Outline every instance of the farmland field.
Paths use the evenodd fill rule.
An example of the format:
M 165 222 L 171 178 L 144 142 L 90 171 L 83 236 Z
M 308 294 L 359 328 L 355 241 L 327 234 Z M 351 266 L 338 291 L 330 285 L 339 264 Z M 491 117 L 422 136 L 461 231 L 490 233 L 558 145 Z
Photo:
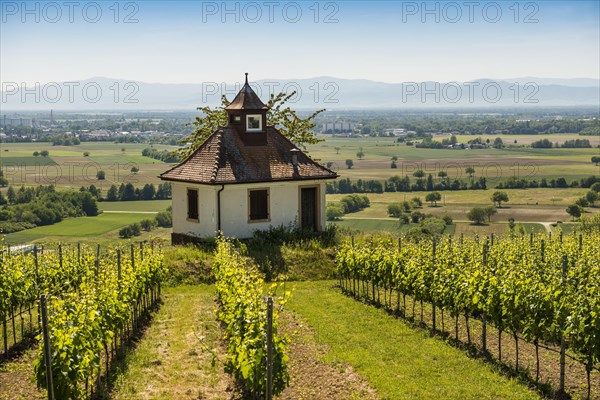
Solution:
M 589 162 L 592 156 L 598 154 L 598 149 L 536 149 L 524 147 L 472 150 L 420 149 L 396 143 L 394 138 L 341 138 L 322 135 L 325 141 L 309 147 L 309 154 L 323 163 L 331 162 L 342 178 L 383 180 L 395 175 L 411 175 L 416 169 L 422 169 L 438 180 L 437 171 L 444 170 L 452 178 L 466 178 L 465 166 L 475 166 L 475 178 L 483 176 L 488 178 L 488 188 L 493 187 L 494 183 L 512 176 L 534 179 L 564 177 L 568 180 L 600 174 L 600 167 Z M 136 188 L 148 183 L 159 184 L 158 175 L 173 165 L 140 155 L 150 144 L 128 144 L 100 142 L 84 142 L 75 146 L 53 146 L 49 143 L 4 143 L 1 148 L 0 159 L 5 177 L 11 185 L 25 185 L 29 186 L 54 184 L 59 187 L 75 189 L 94 184 L 105 195 L 111 184 L 132 183 Z M 511 201 L 493 217 L 492 222 L 506 222 L 509 217 L 524 223 L 569 221 L 565 208 L 586 193 L 586 189 L 575 188 L 563 189 L 540 189 L 506 190 Z M 502 230 L 503 226 L 468 227 L 461 225 L 471 207 L 490 204 L 491 189 L 475 191 L 442 191 L 441 207 L 424 207 L 422 212 L 438 216 L 447 214 L 460 224 L 448 229 L 446 233 L 480 231 L 489 232 Z M 380 230 L 398 232 L 407 228 L 399 228 L 393 219 L 387 220 L 387 205 L 416 197 L 425 198 L 426 192 L 369 194 L 372 207 L 345 217 L 338 225 L 370 231 Z M 37 230 L 8 235 L 8 243 L 20 243 L 41 238 L 48 234 L 58 237 L 91 237 L 96 233 L 79 235 L 78 230 L 69 228 L 70 224 L 77 226 L 79 222 L 64 222 L 68 229 L 46 227 Z M 166 209 L 171 201 L 99 203 L 99 209 L 107 211 L 157 212 Z M 548 136 L 554 143 L 583 137 L 573 134 L 556 135 L 499 135 L 508 144 L 517 141 L 517 145 L 525 145 Z M 104 217 L 99 220 L 101 228 L 94 228 L 90 232 L 115 230 L 143 217 Z M 33 157 L 33 151 L 49 151 L 49 157 Z M 398 168 L 390 169 L 391 156 L 398 156 Z M 106 171 L 106 180 L 98 180 L 95 174 L 100 170 Z M 345 167 L 345 159 L 354 159 L 354 166 L 351 170 Z M 156 149 L 174 150 L 176 146 L 152 145 Z M 327 195 L 327 201 L 338 201 L 343 195 Z M 361 147 L 365 155 L 363 160 L 358 160 L 356 154 Z M 600 142 L 600 138 L 586 136 L 595 146 Z M 458 140 L 464 142 L 474 137 L 459 135 Z M 133 166 L 139 167 L 139 173 L 130 172 Z
M 492 182 L 497 182 L 513 176 L 530 179 L 552 178 L 563 177 L 567 179 L 579 179 L 586 176 L 600 174 L 600 167 L 591 163 L 591 157 L 599 154 L 597 147 L 600 143 L 600 136 L 556 135 L 500 135 L 507 144 L 512 144 L 515 139 L 518 145 L 529 144 L 533 141 L 548 138 L 553 142 L 562 142 L 569 139 L 588 139 L 594 147 L 585 149 L 566 149 L 562 148 L 538 149 L 527 147 L 513 147 L 501 149 L 454 150 L 450 149 L 429 149 L 417 148 L 396 142 L 396 138 L 346 138 L 321 136 L 325 141 L 309 147 L 310 155 L 324 163 L 333 162 L 332 167 L 343 177 L 354 179 L 386 179 L 395 175 L 410 175 L 419 168 L 436 177 L 439 171 L 444 170 L 450 178 L 465 178 L 464 168 L 474 165 L 476 177 L 485 177 Z M 392 156 L 398 157 L 397 169 L 390 168 Z M 354 165 L 352 169 L 347 169 L 345 159 L 353 159 Z M 477 136 L 460 136 L 459 140 L 465 142 Z M 364 153 L 363 159 L 359 160 L 356 154 L 361 148 Z M 493 140 L 497 135 L 483 136 Z
M 123 226 L 131 224 L 148 218 L 152 218 L 153 214 L 131 213 L 103 213 L 98 216 L 92 217 L 79 217 L 66 219 L 54 225 L 42 226 L 26 230 L 5 235 L 6 243 L 10 245 L 14 245 L 43 240 L 48 242 L 55 241 L 79 241 L 77 240 L 97 241 L 99 236 L 115 230 Z
M 159 184 L 158 175 L 169 168 L 169 164 L 141 155 L 142 150 L 151 146 L 149 144 L 110 143 L 102 142 L 84 142 L 80 145 L 70 146 L 54 146 L 50 143 L 2 143 L 0 157 L 5 177 L 11 185 L 42 185 L 54 184 L 61 187 L 76 188 L 93 184 L 106 191 L 111 184 L 131 183 L 137 186 L 142 186 L 147 183 Z M 50 153 L 48 157 L 33 157 L 33 152 L 46 150 Z M 106 180 L 97 180 L 96 175 L 99 170 L 106 171 Z M 176 146 L 158 145 L 152 147 L 159 150 L 165 149 L 174 150 Z M 135 166 L 139 168 L 139 172 L 133 174 L 130 169 Z M 87 151 L 89 156 L 83 156 Z

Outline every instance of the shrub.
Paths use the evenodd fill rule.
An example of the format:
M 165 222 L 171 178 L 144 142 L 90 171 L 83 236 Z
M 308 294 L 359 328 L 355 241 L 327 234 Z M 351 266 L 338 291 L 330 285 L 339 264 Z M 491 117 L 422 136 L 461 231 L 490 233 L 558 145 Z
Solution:
M 143 219 L 145 220 L 140 221 L 140 225 L 143 230 L 146 231 L 150 231 L 156 226 L 156 222 L 152 220 L 148 219 Z
M 360 195 L 354 194 L 352 195 L 344 196 L 340 201 L 344 208 L 345 213 L 350 213 L 359 211 L 370 206 L 370 201 L 366 195 Z
M 411 219 L 413 223 L 418 223 L 425 218 L 425 214 L 422 213 L 418 211 L 416 211 L 411 214 Z
M 156 215 L 155 219 L 157 226 L 162 227 L 172 227 L 172 208 L 170 207 L 165 211 L 160 212 Z
M 453 224 L 453 220 L 451 216 L 447 214 L 446 214 L 441 217 L 443 221 L 444 221 L 446 225 L 451 225 Z
M 345 211 L 344 206 L 340 203 L 339 202 L 335 203 L 327 204 L 326 209 L 326 214 L 327 220 L 336 220 L 343 216 Z

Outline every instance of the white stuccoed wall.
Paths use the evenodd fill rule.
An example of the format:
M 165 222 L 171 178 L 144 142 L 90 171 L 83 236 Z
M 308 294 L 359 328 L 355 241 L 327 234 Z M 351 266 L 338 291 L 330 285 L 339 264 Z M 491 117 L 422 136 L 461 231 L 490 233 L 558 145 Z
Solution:
M 324 229 L 326 221 L 325 208 L 325 180 L 311 180 L 309 181 L 298 181 L 250 184 L 235 184 L 225 185 L 225 189 L 221 193 L 221 229 L 225 236 L 243 238 L 251 237 L 253 230 L 264 230 L 272 226 L 288 225 L 300 221 L 300 187 L 317 187 L 319 229 Z M 221 185 L 203 185 L 172 182 L 173 226 L 173 232 L 199 237 L 214 237 L 217 229 L 217 192 L 221 189 Z M 269 188 L 270 222 L 248 222 L 248 189 L 260 189 Z M 187 188 L 194 188 L 199 190 L 199 222 L 187 221 Z

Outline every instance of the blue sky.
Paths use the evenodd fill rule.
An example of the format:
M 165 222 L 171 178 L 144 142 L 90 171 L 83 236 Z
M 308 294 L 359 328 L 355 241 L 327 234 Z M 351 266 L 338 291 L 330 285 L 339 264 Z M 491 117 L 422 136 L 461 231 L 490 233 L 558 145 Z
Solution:
M 101 76 L 152 82 L 175 83 L 226 82 L 239 81 L 244 72 L 249 72 L 252 79 L 273 78 L 277 79 L 325 76 L 393 82 L 430 80 L 447 81 L 467 81 L 480 78 L 513 78 L 527 76 L 551 78 L 600 78 L 600 10 L 598 1 L 544 1 L 528 2 L 504 1 L 426 2 L 396 1 L 374 2 L 352 1 L 321 2 L 263 1 L 252 2 L 172 1 L 103 2 L 77 1 L 71 7 L 65 2 L 27 2 L 2 0 L 0 22 L 0 77 L 3 82 L 56 82 Z

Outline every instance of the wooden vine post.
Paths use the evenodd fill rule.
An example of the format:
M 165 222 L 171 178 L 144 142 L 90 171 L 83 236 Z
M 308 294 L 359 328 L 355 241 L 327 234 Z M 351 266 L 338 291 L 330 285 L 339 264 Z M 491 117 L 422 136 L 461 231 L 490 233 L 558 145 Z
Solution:
M 267 297 L 267 309 L 266 332 L 266 345 L 267 349 L 266 372 L 266 400 L 272 400 L 273 394 L 273 297 Z
M 47 305 L 47 295 L 40 295 L 40 303 L 42 318 L 42 331 L 44 346 L 44 361 L 46 373 L 46 383 L 48 396 L 48 400 L 55 400 L 54 393 L 53 383 L 52 368 L 52 358 L 50 344 L 48 324 Z

